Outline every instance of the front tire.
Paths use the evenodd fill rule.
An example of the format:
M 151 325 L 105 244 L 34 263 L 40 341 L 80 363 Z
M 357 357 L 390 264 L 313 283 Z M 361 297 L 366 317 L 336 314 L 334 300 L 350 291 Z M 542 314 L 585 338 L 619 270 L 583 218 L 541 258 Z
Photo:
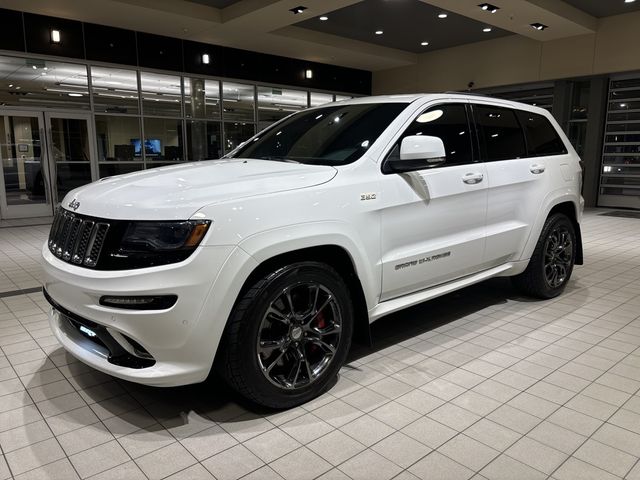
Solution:
M 512 278 L 513 283 L 520 291 L 530 296 L 545 299 L 554 298 L 563 292 L 571 276 L 575 261 L 577 249 L 577 240 L 573 223 L 566 215 L 558 213 L 549 217 L 545 223 L 531 259 L 525 271 L 519 275 Z
M 217 362 L 218 371 L 232 388 L 254 403 L 271 408 L 288 408 L 302 404 L 322 394 L 330 385 L 346 358 L 351 341 L 353 326 L 353 308 L 348 288 L 341 276 L 331 266 L 318 262 L 299 262 L 278 269 L 263 276 L 246 289 L 235 305 L 223 337 Z

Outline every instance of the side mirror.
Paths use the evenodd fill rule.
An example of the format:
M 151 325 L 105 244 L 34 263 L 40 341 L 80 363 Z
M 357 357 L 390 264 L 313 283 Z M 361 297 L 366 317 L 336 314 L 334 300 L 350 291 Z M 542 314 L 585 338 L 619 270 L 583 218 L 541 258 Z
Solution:
M 443 141 L 439 137 L 419 135 L 417 136 L 407 136 L 401 142 L 399 158 L 389 160 L 388 166 L 391 171 L 398 173 L 413 171 L 429 168 L 446 161 L 446 153 Z

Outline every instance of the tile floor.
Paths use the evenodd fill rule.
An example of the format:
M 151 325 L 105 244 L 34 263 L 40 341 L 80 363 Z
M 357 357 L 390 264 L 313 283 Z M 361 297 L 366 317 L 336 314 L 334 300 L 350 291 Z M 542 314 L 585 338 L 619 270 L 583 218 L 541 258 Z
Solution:
M 331 391 L 312 403 L 281 413 L 257 411 L 239 403 L 219 384 L 170 389 L 153 389 L 117 381 L 74 361 L 55 343 L 46 322 L 47 305 L 40 293 L 0 297 L 0 479 L 77 479 L 282 479 L 519 479 L 640 479 L 640 220 L 604 217 L 593 211 L 588 213 L 583 224 L 587 265 L 577 268 L 567 293 L 553 301 L 534 301 L 518 296 L 505 279 L 496 279 L 383 319 L 374 325 L 375 348 L 356 351 Z M 47 233 L 47 226 L 0 228 L 0 292 L 31 287 L 39 281 L 38 250 Z

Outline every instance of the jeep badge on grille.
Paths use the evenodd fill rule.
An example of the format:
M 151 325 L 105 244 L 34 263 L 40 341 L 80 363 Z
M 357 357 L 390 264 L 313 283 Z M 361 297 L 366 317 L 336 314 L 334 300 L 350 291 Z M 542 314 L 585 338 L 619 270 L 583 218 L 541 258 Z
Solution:
M 80 204 L 76 199 L 73 199 L 67 206 L 75 211 L 79 208 Z

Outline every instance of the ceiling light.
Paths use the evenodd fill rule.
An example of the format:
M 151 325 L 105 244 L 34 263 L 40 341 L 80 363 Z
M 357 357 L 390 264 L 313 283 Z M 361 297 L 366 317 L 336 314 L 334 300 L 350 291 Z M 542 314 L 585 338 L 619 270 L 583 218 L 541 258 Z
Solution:
M 384 33 L 383 30 L 378 30 L 374 32 L 376 33 L 374 34 L 378 35 L 382 35 Z
M 313 77 L 313 70 L 311 69 L 306 69 L 305 72 L 305 78 L 308 79 L 312 79 Z
M 632 3 L 636 1 L 637 0 L 625 0 L 625 3 Z
M 330 18 L 327 16 L 322 16 L 318 18 L 320 19 L 318 20 L 322 21 L 326 21 Z
M 492 28 L 490 27 L 485 27 L 483 30 L 484 33 L 488 33 L 492 31 Z
M 542 31 L 548 28 L 548 26 L 541 23 L 533 23 L 532 22 L 531 27 L 537 30 Z
M 61 41 L 61 33 L 59 30 L 53 29 L 50 31 L 50 35 L 51 43 L 60 43 Z
M 496 13 L 500 8 L 494 5 L 488 3 L 485 3 L 478 5 L 481 9 L 490 13 Z
M 208 53 L 204 53 L 203 55 L 202 53 L 202 63 L 206 65 L 208 65 L 210 62 L 210 57 Z
M 429 42 L 425 41 L 421 42 L 421 45 L 424 46 L 428 46 L 429 44 Z
M 448 17 L 448 14 L 444 12 L 443 12 L 439 14 L 438 13 L 438 18 L 443 19 L 444 19 Z
M 11 88 L 13 87 L 13 84 L 9 84 L 8 87 Z
M 291 12 L 295 14 L 300 14 L 304 12 L 304 11 L 308 8 L 304 6 L 300 6 L 290 9 Z
M 81 97 L 84 96 L 80 93 L 68 93 L 68 96 L 73 97 Z

